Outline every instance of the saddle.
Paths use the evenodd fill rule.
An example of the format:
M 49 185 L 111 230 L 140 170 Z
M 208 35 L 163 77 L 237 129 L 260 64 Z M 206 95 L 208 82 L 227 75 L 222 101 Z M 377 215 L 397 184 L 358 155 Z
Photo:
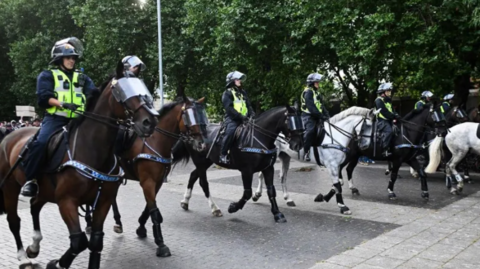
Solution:
M 235 145 L 240 149 L 247 147 L 251 147 L 253 145 L 254 135 L 254 127 L 251 125 L 247 125 L 241 124 L 237 126 L 233 139 L 233 141 L 232 145 Z M 216 139 L 213 144 L 215 144 L 222 140 L 225 134 L 226 125 L 222 122 L 219 132 Z
M 317 123 L 316 128 L 315 126 L 316 131 L 316 135 L 315 139 L 312 144 L 312 146 L 317 147 L 321 146 L 325 137 L 326 132 L 324 127 L 323 122 L 321 123 Z
M 64 157 L 68 147 L 68 139 L 65 134 L 63 129 L 60 129 L 52 134 L 49 138 L 45 155 L 43 162 L 42 170 L 36 172 L 39 174 L 42 173 L 54 173 L 63 162 Z M 22 170 L 24 168 L 32 156 L 28 150 L 28 147 L 35 141 L 40 129 L 39 129 L 35 135 L 25 144 L 21 151 L 24 152 L 23 159 L 21 163 Z

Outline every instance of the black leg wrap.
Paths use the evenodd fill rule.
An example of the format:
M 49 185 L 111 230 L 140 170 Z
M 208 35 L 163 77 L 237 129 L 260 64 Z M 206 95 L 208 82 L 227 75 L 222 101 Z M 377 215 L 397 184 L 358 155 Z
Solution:
M 271 186 L 267 186 L 267 194 L 270 198 L 271 197 L 275 198 L 276 196 L 276 190 L 274 186 L 273 185 Z
M 245 200 L 245 202 L 249 200 L 250 198 L 251 200 L 252 194 L 253 194 L 252 189 L 245 189 L 242 197 L 242 200 Z
M 330 202 L 329 201 L 333 196 L 335 194 L 335 190 L 333 189 L 331 189 L 329 193 L 323 197 L 326 202 Z
M 89 264 L 88 268 L 91 269 L 99 269 L 100 267 L 101 256 L 101 252 L 103 249 L 103 241 L 104 233 L 102 232 L 93 232 L 91 235 L 89 244 L 90 254 Z
M 76 256 L 86 249 L 87 249 L 88 245 L 88 239 L 85 233 L 81 232 L 82 233 L 71 234 L 69 238 L 70 238 L 71 244 L 70 242 L 70 247 L 61 258 L 59 261 L 59 265 L 64 268 L 69 268 Z
M 333 185 L 336 190 L 336 193 L 341 194 L 342 192 L 342 187 L 340 183 L 337 183 L 333 184 Z
M 163 218 L 158 208 L 155 208 L 151 209 L 149 213 L 150 213 L 151 219 L 154 224 L 159 224 L 163 223 Z
M 339 204 L 339 206 L 342 205 L 344 205 L 343 197 L 342 194 L 339 193 L 337 194 L 336 195 L 337 204 Z

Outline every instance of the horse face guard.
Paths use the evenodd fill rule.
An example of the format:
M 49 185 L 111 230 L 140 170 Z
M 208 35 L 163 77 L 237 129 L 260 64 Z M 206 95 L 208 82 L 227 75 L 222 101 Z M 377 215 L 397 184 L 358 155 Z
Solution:
M 465 112 L 461 109 L 457 107 L 455 107 L 453 112 L 458 120 L 460 122 L 464 122 L 468 120 L 468 118 Z
M 200 143 L 203 143 L 204 139 L 206 136 L 206 127 L 208 124 L 208 120 L 205 109 L 202 104 L 196 103 L 198 102 L 193 102 L 190 106 L 184 105 L 182 108 L 182 112 L 181 117 L 183 121 L 186 130 L 184 132 L 189 140 L 196 140 Z
M 284 134 L 285 136 L 285 141 L 290 144 L 290 148 L 295 151 L 301 150 L 299 149 L 303 147 L 303 133 L 305 129 L 301 117 L 298 115 L 296 109 L 293 113 L 288 111 L 285 114 L 286 118 L 285 123 L 287 127 L 288 131 L 288 132 Z M 300 139 L 295 139 L 295 138 L 299 138 Z
M 132 117 L 139 109 L 144 108 L 153 116 L 159 116 L 158 112 L 154 109 L 153 104 L 153 98 L 145 85 L 142 80 L 135 77 L 125 77 L 120 79 L 112 81 L 112 93 L 116 100 L 124 106 L 126 116 Z M 131 97 L 139 97 L 141 101 L 139 105 L 135 108 L 129 108 L 126 103 Z

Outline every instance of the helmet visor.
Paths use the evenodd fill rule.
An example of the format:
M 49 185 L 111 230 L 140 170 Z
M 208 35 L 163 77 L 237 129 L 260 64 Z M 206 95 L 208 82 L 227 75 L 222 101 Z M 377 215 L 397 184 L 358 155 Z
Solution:
M 67 43 L 73 46 L 76 53 L 78 54 L 79 58 L 80 58 L 83 56 L 84 48 L 82 43 L 78 38 L 74 37 L 70 37 L 56 42 L 54 47 L 56 47 Z

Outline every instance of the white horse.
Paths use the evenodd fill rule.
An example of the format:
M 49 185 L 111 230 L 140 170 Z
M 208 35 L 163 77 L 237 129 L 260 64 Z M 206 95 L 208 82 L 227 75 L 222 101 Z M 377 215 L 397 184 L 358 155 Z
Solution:
M 435 173 L 437 168 L 440 163 L 442 156 L 443 140 L 452 154 L 452 158 L 446 163 L 446 172 L 447 178 L 451 178 L 452 172 L 455 180 L 453 180 L 449 191 L 453 194 L 457 194 L 463 190 L 464 182 L 462 177 L 456 169 L 457 164 L 466 156 L 469 151 L 478 155 L 480 155 L 480 140 L 476 134 L 479 123 L 466 122 L 456 125 L 448 130 L 450 130 L 445 138 L 441 137 L 436 137 L 429 148 L 429 163 L 425 170 L 426 173 Z M 455 182 L 459 182 L 457 186 L 455 186 Z
M 350 209 L 344 204 L 342 194 L 342 188 L 343 182 L 339 180 L 340 165 L 345 161 L 349 143 L 355 135 L 359 136 L 363 125 L 366 120 L 371 121 L 374 116 L 373 110 L 360 107 L 352 107 L 332 117 L 329 121 L 324 123 L 324 127 L 326 134 L 321 146 L 317 147 L 320 159 L 322 163 L 329 171 L 333 185 L 331 191 L 325 197 L 320 193 L 315 199 L 316 202 L 328 201 L 335 193 L 337 202 L 342 214 L 351 215 Z M 295 204 L 289 195 L 286 185 L 287 174 L 291 157 L 297 159 L 304 155 L 302 150 L 298 153 L 290 150 L 282 145 L 281 143 L 277 142 L 277 148 L 279 148 L 278 155 L 282 163 L 282 169 L 280 173 L 280 177 L 282 182 L 282 187 L 284 194 L 284 198 L 289 206 L 295 206 Z M 260 175 L 258 187 L 254 196 L 254 201 L 258 200 L 262 193 L 262 175 Z M 310 151 L 310 158 L 313 162 L 315 159 L 313 147 Z M 368 143 L 369 138 L 360 138 Z

